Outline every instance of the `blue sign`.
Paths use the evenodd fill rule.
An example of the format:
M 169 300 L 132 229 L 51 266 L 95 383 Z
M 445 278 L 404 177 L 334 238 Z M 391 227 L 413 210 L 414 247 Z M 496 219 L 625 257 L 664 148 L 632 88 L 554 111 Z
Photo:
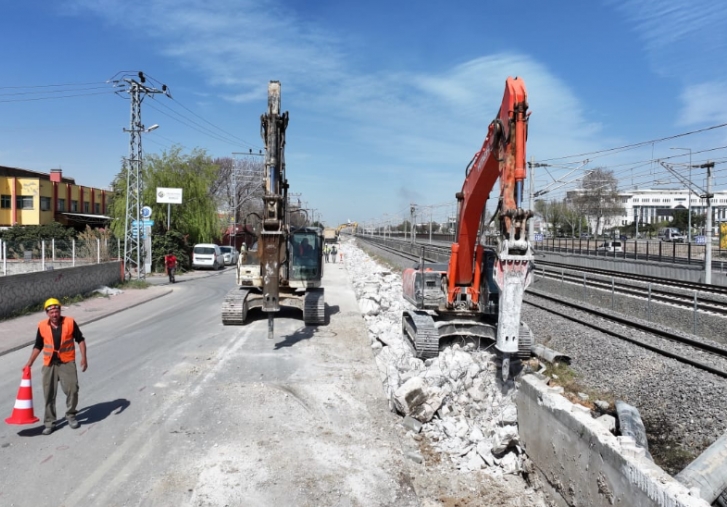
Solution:
M 699 236 L 694 236 L 694 240 L 696 244 L 706 244 L 706 236 L 702 235 L 697 235 Z
M 152 211 L 151 207 L 147 206 L 143 206 L 141 210 L 141 214 L 142 218 L 146 219 L 151 217 L 152 213 Z
M 542 233 L 536 233 L 534 236 L 534 240 L 537 242 L 542 242 L 544 238 L 544 237 Z
M 144 227 L 149 227 L 154 225 L 154 220 L 142 220 L 141 222 L 141 226 Z M 138 227 L 138 223 L 136 220 L 132 220 L 132 222 L 131 226 L 136 229 Z

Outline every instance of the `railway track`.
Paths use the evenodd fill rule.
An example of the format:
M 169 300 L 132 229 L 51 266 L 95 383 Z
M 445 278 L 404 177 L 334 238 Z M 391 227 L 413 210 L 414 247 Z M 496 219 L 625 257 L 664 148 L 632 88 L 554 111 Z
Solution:
M 666 304 L 707 314 L 727 317 L 727 287 L 646 276 L 592 268 L 585 268 L 564 264 L 535 260 L 536 276 L 581 286 L 585 284 L 586 288 L 600 290 L 622 296 L 627 296 L 657 303 Z M 405 241 L 384 243 L 363 237 L 358 239 L 373 242 L 377 247 L 416 262 L 423 256 L 425 262 L 446 262 L 450 253 L 450 246 L 442 243 L 412 243 Z M 401 250 L 405 247 L 419 252 L 415 253 Z M 680 292 L 674 289 L 691 292 Z
M 694 291 L 690 294 L 677 292 L 672 290 L 671 281 L 650 277 L 629 276 L 620 273 L 570 267 L 564 267 L 548 270 L 540 263 L 536 261 L 536 273 L 538 277 L 586 287 L 612 293 L 616 295 L 624 295 L 679 307 L 722 316 L 727 316 L 727 300 L 713 299 L 711 295 L 727 295 L 724 291 L 716 290 L 710 290 L 713 286 L 683 282 L 675 288 Z M 647 285 L 639 285 L 625 281 L 624 279 L 642 283 Z M 587 277 L 585 273 L 590 273 L 592 277 Z M 725 287 L 714 287 L 719 290 Z
M 529 290 L 524 299 L 525 303 L 561 317 L 652 351 L 660 355 L 668 357 L 721 377 L 727 379 L 727 371 L 714 367 L 706 362 L 693 359 L 683 354 L 667 350 L 661 345 L 657 343 L 651 343 L 634 338 L 631 334 L 623 333 L 607 327 L 600 322 L 596 322 L 589 318 L 595 316 L 605 320 L 617 323 L 631 329 L 637 329 L 661 339 L 688 346 L 698 351 L 704 352 L 723 359 L 727 359 L 727 349 L 644 324 L 638 322 L 631 318 L 626 318 L 566 300 L 559 296 L 553 296 L 537 291 Z M 532 295 L 571 310 L 575 309 L 585 314 L 586 319 L 570 311 L 561 311 L 553 309 L 552 306 L 545 306 L 533 300 Z
M 727 367 L 724 369 L 713 366 L 710 361 L 700 360 L 686 354 L 665 348 L 663 342 L 665 340 L 696 351 L 696 355 L 705 354 L 727 361 L 727 349 L 689 338 L 685 336 L 639 322 L 630 317 L 622 317 L 606 310 L 600 310 L 566 300 L 561 296 L 554 296 L 529 288 L 523 302 L 582 325 L 591 328 L 691 366 L 723 378 L 727 378 Z M 631 330 L 635 329 L 656 338 L 655 343 L 635 338 L 629 331 L 621 332 L 604 325 L 602 321 L 595 322 L 592 317 L 596 317 L 619 324 Z M 408 252 L 404 252 L 392 245 L 375 242 L 376 247 L 406 259 L 417 261 L 423 256 Z M 423 258 L 428 262 L 441 262 L 440 254 L 449 250 L 445 247 L 437 245 L 426 245 Z M 662 298 L 664 303 L 683 304 L 667 295 L 659 294 L 652 290 L 651 294 L 653 299 Z M 642 296 L 641 292 L 620 284 L 618 294 Z M 727 314 L 727 310 L 723 303 L 714 313 Z M 565 306 L 568 310 L 561 311 L 553 308 L 552 305 Z M 602 288 L 611 290 L 612 286 L 610 282 L 601 284 Z M 552 306 L 546 306 L 536 301 L 534 297 L 548 302 Z M 574 277 L 580 284 L 583 278 Z M 666 280 L 661 282 L 666 286 Z

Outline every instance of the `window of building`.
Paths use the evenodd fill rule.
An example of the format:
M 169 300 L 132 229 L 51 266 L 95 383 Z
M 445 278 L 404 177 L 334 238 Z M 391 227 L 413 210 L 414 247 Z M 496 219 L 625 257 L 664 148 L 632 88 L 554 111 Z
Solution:
M 73 212 L 77 212 L 78 210 L 78 201 L 76 200 L 72 200 L 71 203 L 70 211 Z
M 88 202 L 84 202 L 83 205 L 84 209 L 83 210 L 84 213 L 89 213 L 89 204 Z
M 639 202 L 639 198 L 634 198 L 633 201 L 634 203 L 638 203 Z
M 682 202 L 686 200 L 686 198 L 675 198 L 674 200 L 677 202 Z
M 58 199 L 58 211 L 60 212 L 64 212 L 66 209 L 65 205 L 66 201 L 65 199 Z
M 26 210 L 32 210 L 34 205 L 34 200 L 33 196 L 25 196 L 21 195 L 16 197 L 16 205 L 17 209 Z
M 100 203 L 95 203 L 95 214 L 97 214 L 97 215 L 101 213 L 100 210 Z
M 645 198 L 641 201 L 645 203 L 651 202 L 650 201 L 650 200 Z
M 11 196 L 9 195 L 1 195 L 0 198 L 0 208 L 5 209 L 10 209 L 11 207 Z
M 51 209 L 51 198 L 49 197 L 45 197 L 41 196 L 40 199 L 40 207 L 41 211 L 50 211 Z

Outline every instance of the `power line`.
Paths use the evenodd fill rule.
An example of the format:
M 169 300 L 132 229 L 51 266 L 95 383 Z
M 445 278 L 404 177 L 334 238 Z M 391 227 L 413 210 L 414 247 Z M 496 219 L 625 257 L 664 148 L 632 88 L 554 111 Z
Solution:
M 261 147 L 252 144 L 239 137 L 234 135 L 223 129 L 213 124 L 193 111 L 188 108 L 182 104 L 176 99 L 173 99 L 178 105 L 187 111 L 208 124 L 226 134 L 230 136 L 231 138 L 236 139 L 243 143 L 248 145 L 250 147 L 257 149 L 262 149 Z
M 77 86 L 87 86 L 101 84 L 107 84 L 107 82 L 102 81 L 100 82 L 77 83 L 55 84 L 42 85 L 20 86 L 10 86 L 0 87 L 0 90 L 7 89 L 17 89 L 40 88 L 60 87 Z
M 196 122 L 187 118 L 175 111 L 171 110 L 171 112 L 181 117 L 187 121 L 184 121 L 165 112 L 149 103 L 148 106 L 162 114 L 194 130 L 198 132 L 218 140 L 229 144 L 235 146 L 248 147 L 227 138 L 225 138 L 200 125 Z M 196 127 L 190 124 L 199 125 Z
M 0 100 L 0 103 L 27 102 L 32 101 L 49 100 L 53 100 L 67 98 L 80 97 L 84 97 L 98 95 L 103 95 L 111 93 L 115 93 L 112 91 L 105 91 L 99 92 L 66 95 L 61 96 L 39 97 L 32 98 L 14 99 Z
M 623 151 L 640 147 L 650 144 L 660 142 L 681 138 L 687 136 L 705 132 L 725 127 L 727 123 L 716 125 L 688 132 L 662 138 L 625 145 L 618 147 L 601 150 L 573 155 L 552 158 L 540 160 L 540 162 L 546 162 L 577 157 L 591 156 L 613 152 L 619 151 Z

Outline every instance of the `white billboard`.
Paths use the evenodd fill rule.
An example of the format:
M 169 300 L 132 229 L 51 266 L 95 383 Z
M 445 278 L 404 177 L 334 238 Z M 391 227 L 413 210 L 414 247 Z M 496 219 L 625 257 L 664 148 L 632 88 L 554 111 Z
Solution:
M 181 204 L 182 200 L 183 188 L 170 188 L 156 187 L 156 203 L 164 203 Z

